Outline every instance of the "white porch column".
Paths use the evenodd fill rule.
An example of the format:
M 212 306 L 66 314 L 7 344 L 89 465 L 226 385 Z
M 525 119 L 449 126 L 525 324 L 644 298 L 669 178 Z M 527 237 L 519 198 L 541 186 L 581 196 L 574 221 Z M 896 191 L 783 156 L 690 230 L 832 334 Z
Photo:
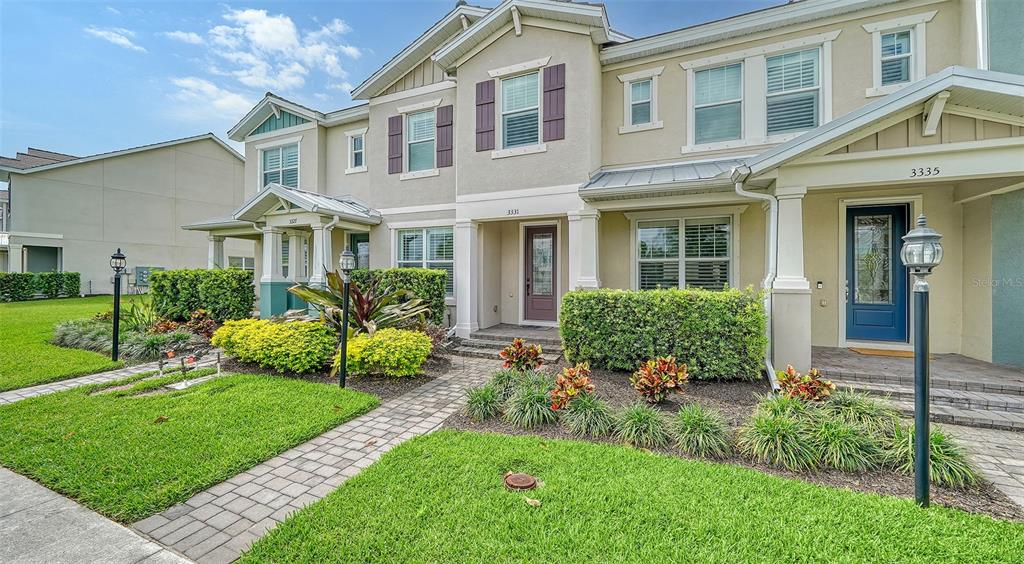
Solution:
M 778 203 L 778 256 L 777 275 L 771 288 L 773 303 L 773 365 L 780 371 L 789 363 L 802 372 L 811 369 L 811 293 L 809 284 L 804 274 L 804 245 L 802 201 L 807 191 L 805 187 L 782 187 L 774 190 Z
M 569 289 L 586 288 L 600 288 L 599 269 L 599 224 L 600 212 L 591 208 L 568 212 L 569 272 Z
M 306 281 L 306 256 L 303 249 L 306 238 L 300 233 L 292 231 L 289 235 L 289 279 L 297 283 Z
M 209 243 L 208 256 L 208 269 L 224 268 L 228 267 L 225 260 L 224 249 L 224 243 L 225 237 L 221 236 L 210 235 L 208 238 Z
M 479 250 L 478 223 L 470 220 L 457 220 L 454 229 L 455 263 L 456 317 L 456 333 L 459 337 L 468 338 L 471 333 L 479 329 L 478 303 L 479 295 L 478 287 L 479 281 Z
M 332 251 L 332 229 L 324 223 L 311 225 L 313 232 L 311 258 L 312 263 L 311 274 L 309 284 L 315 286 L 326 286 L 326 273 L 329 271 L 333 256 Z
M 24 258 L 23 245 L 11 243 L 8 248 L 8 271 L 12 273 L 17 273 L 24 272 Z
M 283 247 L 282 231 L 271 227 L 267 227 L 263 229 L 263 240 L 262 249 L 263 253 L 261 283 L 284 282 L 282 259 Z

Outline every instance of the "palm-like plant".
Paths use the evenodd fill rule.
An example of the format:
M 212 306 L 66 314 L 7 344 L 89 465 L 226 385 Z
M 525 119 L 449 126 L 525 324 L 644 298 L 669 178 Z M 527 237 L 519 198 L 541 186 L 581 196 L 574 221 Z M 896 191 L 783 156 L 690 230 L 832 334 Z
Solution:
M 407 290 L 388 287 L 380 287 L 377 282 L 372 282 L 362 289 L 354 281 L 350 286 L 350 299 L 349 328 L 354 333 L 365 332 L 371 334 L 378 329 L 404 325 L 416 319 L 423 324 L 430 310 L 423 300 L 415 297 Z M 342 309 L 344 302 L 344 287 L 341 275 L 337 272 L 328 272 L 327 277 L 327 289 L 301 284 L 288 288 L 289 292 L 320 309 L 324 320 L 335 328 L 339 333 L 343 330 Z

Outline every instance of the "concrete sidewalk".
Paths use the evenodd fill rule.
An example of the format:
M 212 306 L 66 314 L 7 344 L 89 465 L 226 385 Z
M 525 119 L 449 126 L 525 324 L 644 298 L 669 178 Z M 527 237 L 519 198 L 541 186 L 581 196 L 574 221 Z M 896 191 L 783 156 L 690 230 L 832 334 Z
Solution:
M 20 564 L 95 563 L 108 563 L 183 564 L 189 561 L 124 527 L 22 476 L 4 468 L 0 468 L 0 532 L 0 562 L 16 562 Z

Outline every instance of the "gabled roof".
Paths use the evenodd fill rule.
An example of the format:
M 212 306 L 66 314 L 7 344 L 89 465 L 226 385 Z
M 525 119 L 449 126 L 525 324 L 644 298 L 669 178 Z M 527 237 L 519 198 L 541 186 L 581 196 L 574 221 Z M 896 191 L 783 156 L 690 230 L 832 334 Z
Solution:
M 381 221 L 381 214 L 376 210 L 348 196 L 336 197 L 290 188 L 279 184 L 271 183 L 245 203 L 233 214 L 233 219 L 247 222 L 256 221 L 285 202 L 308 212 L 332 216 L 367 225 L 378 225 Z
M 611 30 L 603 4 L 591 4 L 558 0 L 505 0 L 452 41 L 434 54 L 433 59 L 443 68 L 450 68 L 461 57 L 469 52 L 474 46 L 513 21 L 513 10 L 521 16 L 535 17 L 577 24 L 590 27 L 593 41 L 600 45 L 615 41 L 627 39 L 623 34 Z
M 740 180 L 762 174 L 845 137 L 852 137 L 889 115 L 918 106 L 922 106 L 942 92 L 948 92 L 949 96 L 945 98 L 945 108 L 967 108 L 1010 116 L 1024 121 L 1024 76 L 1000 72 L 952 66 L 886 96 L 745 161 L 745 167 L 732 172 L 733 180 Z
M 254 130 L 266 121 L 269 117 L 279 115 L 280 110 L 285 110 L 295 115 L 322 125 L 336 125 L 367 118 L 369 113 L 367 104 L 361 104 L 340 110 L 325 113 L 312 109 L 269 92 L 267 92 L 262 100 L 255 105 L 241 120 L 228 131 L 228 136 L 231 140 L 241 142 Z
M 0 165 L 23 170 L 34 167 L 77 159 L 78 157 L 60 153 L 33 148 L 29 147 L 25 153 L 17 152 L 15 158 L 0 156 Z
M 428 58 L 449 39 L 463 31 L 463 16 L 469 25 L 488 14 L 488 9 L 479 7 L 460 4 L 397 54 L 351 92 L 352 99 L 367 99 L 377 95 L 424 60 Z

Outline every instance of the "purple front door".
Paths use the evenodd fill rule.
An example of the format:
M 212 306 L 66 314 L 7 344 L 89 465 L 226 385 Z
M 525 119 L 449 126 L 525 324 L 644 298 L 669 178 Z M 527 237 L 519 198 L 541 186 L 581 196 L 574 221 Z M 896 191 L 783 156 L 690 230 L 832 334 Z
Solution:
M 525 233 L 525 320 L 542 321 L 553 321 L 557 320 L 556 299 L 556 282 L 557 270 L 556 261 L 557 251 L 556 226 L 540 226 L 538 227 L 527 227 Z

